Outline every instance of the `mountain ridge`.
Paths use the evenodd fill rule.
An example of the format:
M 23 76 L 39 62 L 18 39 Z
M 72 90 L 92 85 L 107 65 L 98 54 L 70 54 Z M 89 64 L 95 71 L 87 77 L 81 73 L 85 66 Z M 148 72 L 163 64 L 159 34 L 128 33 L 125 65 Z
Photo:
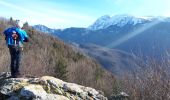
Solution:
M 170 17 L 160 16 L 136 16 L 125 14 L 121 15 L 116 15 L 112 16 L 106 15 L 102 16 L 96 20 L 93 24 L 88 26 L 89 27 L 83 28 L 81 29 L 86 29 L 86 31 L 92 30 L 90 31 L 95 31 L 103 29 L 105 29 L 111 26 L 115 26 L 122 27 L 128 24 L 132 25 L 141 24 L 149 23 L 154 21 L 165 22 L 170 22 Z M 44 25 L 38 24 L 39 25 L 34 25 L 33 27 L 38 30 L 46 33 L 52 33 L 50 34 L 61 32 L 59 31 L 63 31 L 67 29 L 75 28 L 77 27 L 72 27 L 63 29 L 59 29 L 49 28 L 48 27 Z M 77 28 L 80 29 L 82 28 Z
M 92 30 L 96 30 L 103 29 L 107 28 L 112 25 L 115 25 L 119 27 L 123 27 L 125 25 L 129 24 L 133 25 L 145 23 L 148 23 L 156 20 L 164 22 L 165 21 L 170 21 L 170 17 L 156 16 L 146 16 L 142 17 L 129 15 L 118 15 L 112 16 L 107 15 L 103 16 L 97 19 L 93 24 L 88 27 L 88 29 Z
M 133 16 L 127 15 L 116 15 L 111 17 L 111 16 L 106 15 L 104 16 L 103 16 L 97 19 L 94 23 L 93 25 L 92 23 L 92 25 L 88 27 L 88 29 L 93 30 L 105 29 L 106 28 L 112 25 L 115 25 L 121 27 L 127 24 L 130 24 L 135 25 L 139 23 L 141 23 L 145 21 L 149 21 L 147 19 L 139 18 Z
M 56 33 L 52 33 L 53 35 L 58 37 L 66 42 L 74 42 L 78 44 L 91 43 L 102 46 L 121 50 L 129 53 L 133 53 L 132 52 L 136 55 L 151 56 L 156 56 L 156 58 L 158 58 L 162 56 L 160 55 L 164 55 L 163 51 L 167 51 L 169 47 L 168 44 L 170 42 L 167 38 L 170 36 L 169 33 L 170 29 L 169 31 L 170 18 L 168 17 L 154 16 L 153 16 L 146 17 L 138 17 L 141 19 L 147 20 L 141 23 L 139 23 L 134 25 L 134 23 L 128 23 L 123 26 L 111 25 L 106 28 L 97 30 L 91 30 L 87 28 L 68 28 L 61 31 L 56 31 Z M 105 16 L 104 19 L 107 19 L 105 20 L 112 18 L 109 16 Z M 158 53 L 154 52 L 157 47 Z M 116 44 L 116 46 L 113 45 Z M 141 54 L 138 53 L 140 52 Z
M 145 61 L 148 57 L 151 57 L 158 60 L 161 59 L 162 56 L 166 56 L 170 51 L 170 44 L 169 46 L 170 40 L 170 33 L 169 35 L 170 29 L 170 18 L 168 17 L 154 17 L 150 16 L 147 18 L 141 18 L 144 19 L 150 20 L 147 22 L 134 25 L 133 24 L 127 24 L 123 26 L 112 25 L 104 29 L 94 30 L 90 30 L 86 28 L 68 28 L 61 31 L 57 31 L 56 33 L 52 33 L 54 37 L 55 36 L 56 36 L 61 39 L 68 43 L 72 42 L 78 44 L 91 44 L 98 45 L 102 47 L 107 47 L 110 49 L 115 49 L 132 54 Z M 91 56 L 95 58 L 99 58 L 103 56 L 102 50 L 100 47 L 98 54 L 98 56 L 96 55 L 91 54 L 93 50 L 89 49 L 90 55 Z M 99 59 L 97 61 L 105 65 L 107 61 Z M 126 63 L 125 57 L 120 59 L 124 59 L 119 62 L 123 61 L 123 63 Z M 110 16 L 106 16 L 105 18 L 110 20 Z M 110 55 L 110 52 L 105 53 Z M 114 55 L 112 59 L 116 59 L 114 57 Z M 113 69 L 113 66 L 109 67 Z M 120 53 L 116 52 L 121 55 L 120 51 Z M 95 54 L 98 52 L 94 52 Z M 131 69 L 135 69 L 137 68 L 133 68 Z M 113 65 L 115 64 L 110 63 Z

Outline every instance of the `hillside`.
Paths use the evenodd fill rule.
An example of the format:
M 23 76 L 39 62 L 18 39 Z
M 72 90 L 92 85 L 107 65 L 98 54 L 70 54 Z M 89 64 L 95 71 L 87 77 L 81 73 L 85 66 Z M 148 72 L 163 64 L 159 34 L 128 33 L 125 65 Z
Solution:
M 23 55 L 22 68 L 21 66 L 22 74 L 29 76 L 39 76 L 48 75 L 56 77 L 65 80 L 69 82 L 77 83 L 83 85 L 93 87 L 100 90 L 104 91 L 107 96 L 111 94 L 113 90 L 113 86 L 115 81 L 115 79 L 112 74 L 101 68 L 101 66 L 93 60 L 88 58 L 80 53 L 75 51 L 70 47 L 66 44 L 60 40 L 46 34 L 44 34 L 35 30 L 27 24 L 24 25 L 25 29 L 28 34 L 30 38 L 30 42 L 27 44 L 25 44 Z M 5 44 L 4 36 L 2 34 L 3 30 L 8 27 L 11 23 L 12 22 L 4 18 L 0 18 L 0 46 L 1 44 L 0 51 L 0 70 L 1 72 L 5 72 L 9 71 L 10 56 L 9 55 L 8 49 Z
M 131 74 L 136 73 L 142 69 L 144 69 L 145 68 L 141 68 L 143 61 L 139 58 L 133 55 L 119 50 L 106 48 L 96 45 L 92 44 L 82 44 L 78 46 L 80 47 L 78 48 L 81 48 L 82 52 L 86 52 L 85 53 L 93 58 L 97 59 L 95 60 L 97 61 L 106 69 L 111 72 L 116 76 L 120 78 L 121 77 L 125 75 L 126 74 Z

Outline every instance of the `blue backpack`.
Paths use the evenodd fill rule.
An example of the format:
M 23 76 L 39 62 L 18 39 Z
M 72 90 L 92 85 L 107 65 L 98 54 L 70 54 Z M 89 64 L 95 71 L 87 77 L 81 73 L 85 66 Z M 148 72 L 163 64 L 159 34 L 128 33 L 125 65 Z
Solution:
M 10 44 L 13 45 L 14 44 L 15 46 L 18 42 L 19 44 L 20 36 L 21 35 L 19 35 L 16 27 L 12 27 L 10 28 L 9 28 L 4 31 L 5 39 L 9 45 Z

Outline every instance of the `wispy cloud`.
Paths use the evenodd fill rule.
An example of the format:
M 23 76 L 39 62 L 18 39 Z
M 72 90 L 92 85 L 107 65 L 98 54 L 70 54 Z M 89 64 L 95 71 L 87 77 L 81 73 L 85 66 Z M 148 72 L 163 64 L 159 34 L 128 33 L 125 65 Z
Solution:
M 24 13 L 26 12 L 26 13 L 34 15 L 43 15 L 41 13 L 35 12 L 30 10 L 23 7 L 20 7 L 20 6 L 9 3 L 6 2 L 1 0 L 0 3 L 2 5 L 10 8 L 15 9 Z
M 31 9 L 27 9 L 23 7 L 21 7 L 17 5 L 12 4 L 4 1 L 0 1 L 0 5 L 7 6 L 5 7 L 11 8 L 23 13 L 24 14 L 29 15 L 24 17 L 21 15 L 23 17 L 19 17 L 19 19 L 21 18 L 25 21 L 27 21 L 32 24 L 44 24 L 50 27 L 53 25 L 57 26 L 55 28 L 61 28 L 74 26 L 72 27 L 86 27 L 91 24 L 94 20 L 96 18 L 93 18 L 89 16 L 73 12 L 63 10 L 51 9 L 47 8 L 49 9 L 43 9 L 42 12 L 38 11 L 35 11 Z M 81 22 L 83 21 L 84 23 Z M 54 26 L 52 27 L 54 28 Z
M 86 27 L 90 25 L 99 17 L 106 14 L 114 15 L 117 14 L 128 14 L 140 16 L 159 15 L 170 16 L 169 12 L 170 8 L 169 3 L 170 5 L 170 0 L 77 0 L 73 1 L 65 0 L 31 0 L 27 1 L 17 0 L 0 0 L 0 4 L 1 8 L 0 10 L 1 14 L 2 15 L 6 17 L 13 17 L 22 20 L 27 21 L 31 24 L 44 24 L 51 27 L 53 24 L 54 26 L 52 27 L 59 28 L 62 26 L 62 28 L 73 27 Z
M 93 17 L 86 15 L 81 14 L 73 12 L 66 11 L 62 10 L 52 9 L 46 9 L 45 11 L 44 9 L 45 13 L 46 13 L 54 16 L 55 14 L 55 16 L 68 18 L 79 19 L 89 20 L 93 19 Z

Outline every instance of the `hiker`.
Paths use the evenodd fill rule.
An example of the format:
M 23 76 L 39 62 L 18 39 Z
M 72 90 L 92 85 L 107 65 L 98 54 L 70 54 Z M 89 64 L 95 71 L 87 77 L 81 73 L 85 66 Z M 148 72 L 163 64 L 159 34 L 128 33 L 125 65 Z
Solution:
M 16 77 L 21 75 L 20 72 L 19 68 L 21 63 L 21 59 L 23 47 L 23 42 L 28 42 L 28 36 L 26 32 L 22 29 L 21 29 L 23 25 L 18 19 L 15 24 L 11 27 L 6 29 L 4 32 L 6 43 L 9 49 L 10 54 L 11 58 L 11 62 L 10 66 L 11 72 L 11 76 L 12 78 L 16 78 Z

